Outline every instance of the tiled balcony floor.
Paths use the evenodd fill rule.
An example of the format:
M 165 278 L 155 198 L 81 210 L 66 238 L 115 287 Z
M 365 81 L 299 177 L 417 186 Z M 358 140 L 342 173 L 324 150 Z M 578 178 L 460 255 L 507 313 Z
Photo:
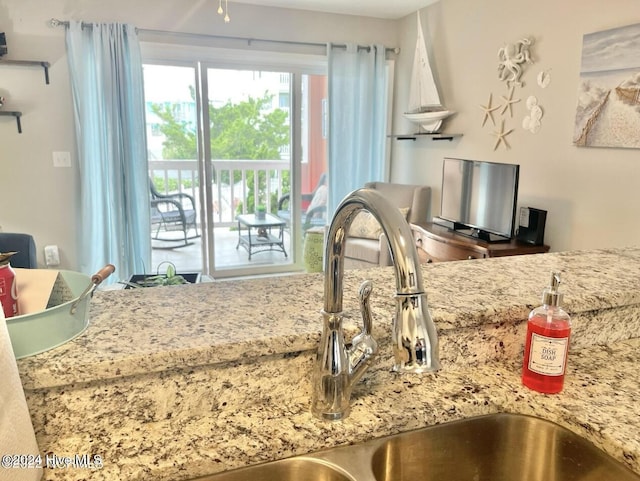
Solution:
M 293 270 L 291 246 L 289 233 L 285 231 L 284 236 L 284 243 L 288 258 L 280 251 L 270 251 L 254 253 L 249 261 L 247 251 L 242 247 L 236 248 L 238 240 L 238 231 L 225 227 L 217 227 L 215 231 L 215 249 L 216 269 L 220 270 L 253 267 L 260 267 L 276 265 L 291 265 Z M 180 242 L 168 242 L 152 241 L 152 268 L 148 271 L 155 273 L 159 264 L 165 261 L 170 261 L 175 265 L 178 272 L 202 272 L 202 236 L 189 241 L 190 245 L 177 247 Z

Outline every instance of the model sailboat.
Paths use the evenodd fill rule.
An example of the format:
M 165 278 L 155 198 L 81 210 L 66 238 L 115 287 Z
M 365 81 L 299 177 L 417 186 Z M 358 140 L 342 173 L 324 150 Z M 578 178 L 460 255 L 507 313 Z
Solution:
M 454 113 L 442 106 L 436 84 L 432 73 L 426 46 L 423 36 L 419 12 L 417 12 L 417 40 L 411 80 L 408 110 L 403 116 L 409 120 L 420 125 L 427 133 L 435 133 L 439 131 L 443 120 Z

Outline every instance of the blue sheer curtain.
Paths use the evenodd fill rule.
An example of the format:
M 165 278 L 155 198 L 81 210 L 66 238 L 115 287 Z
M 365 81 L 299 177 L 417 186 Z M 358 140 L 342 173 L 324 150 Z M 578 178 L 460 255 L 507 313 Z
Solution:
M 93 273 L 109 262 L 117 268 L 115 278 L 124 279 L 135 273 L 143 273 L 151 260 L 149 187 L 146 147 L 142 64 L 138 39 L 134 26 L 119 24 L 85 24 L 70 22 L 66 32 L 66 42 L 73 100 L 77 145 L 79 159 L 81 202 L 79 210 L 79 262 L 81 272 Z
M 329 212 L 333 213 L 340 201 L 350 192 L 361 187 L 368 181 L 385 181 L 386 172 L 385 147 L 386 143 L 387 101 L 386 50 L 384 46 L 378 45 L 365 48 L 352 44 L 347 44 L 347 49 L 329 46 L 328 52 L 329 126 Z

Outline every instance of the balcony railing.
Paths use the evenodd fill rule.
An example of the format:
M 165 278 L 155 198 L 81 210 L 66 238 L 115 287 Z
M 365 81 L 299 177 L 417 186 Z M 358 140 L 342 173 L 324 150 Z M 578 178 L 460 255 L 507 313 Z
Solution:
M 267 212 L 275 212 L 277 208 L 277 201 L 289 188 L 285 181 L 290 169 L 288 160 L 212 160 L 214 174 L 212 181 L 212 199 L 210 207 L 213 211 L 214 223 L 220 226 L 233 226 L 237 214 L 254 212 L 257 206 L 255 193 L 259 193 L 258 203 L 266 205 Z M 159 185 L 159 191 L 167 193 L 184 192 L 193 196 L 196 201 L 199 213 L 200 194 L 199 190 L 201 186 L 198 176 L 197 160 L 149 160 L 149 174 L 152 179 L 163 179 L 164 188 Z

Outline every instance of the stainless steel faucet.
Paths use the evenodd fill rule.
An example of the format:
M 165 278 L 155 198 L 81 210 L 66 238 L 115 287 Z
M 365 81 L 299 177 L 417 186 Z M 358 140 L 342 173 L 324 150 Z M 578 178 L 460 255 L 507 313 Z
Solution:
M 370 366 L 378 350 L 377 344 L 372 335 L 372 321 L 369 299 L 372 289 L 371 281 L 364 281 L 359 292 L 360 304 L 364 326 L 362 332 L 353 338 L 349 348 L 345 342 L 342 325 L 343 280 L 345 244 L 348 230 L 355 216 L 362 210 L 368 210 L 380 223 L 388 241 L 395 270 L 396 286 L 396 308 L 392 329 L 392 342 L 394 357 L 393 371 L 419 374 L 439 370 L 437 331 L 428 310 L 418 255 L 409 226 L 397 208 L 393 206 L 377 191 L 370 189 L 360 189 L 349 194 L 337 208 L 329 228 L 325 252 L 325 265 L 323 331 L 313 374 L 312 413 L 319 418 L 327 420 L 339 420 L 349 416 L 352 387 Z

